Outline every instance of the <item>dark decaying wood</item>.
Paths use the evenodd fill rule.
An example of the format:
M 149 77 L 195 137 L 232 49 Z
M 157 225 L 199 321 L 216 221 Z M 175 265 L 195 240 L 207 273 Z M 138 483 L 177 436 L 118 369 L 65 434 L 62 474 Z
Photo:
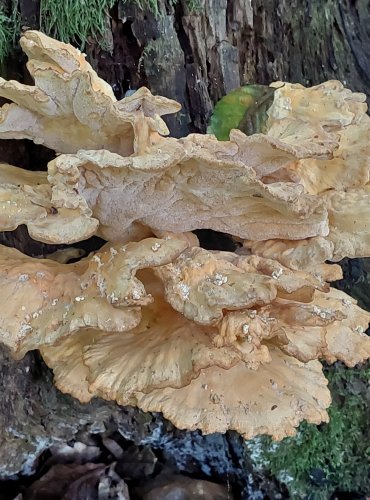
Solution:
M 92 39 L 85 49 L 91 62 L 101 76 L 112 85 L 118 98 L 122 98 L 127 90 L 146 85 L 155 93 L 176 99 L 183 105 L 183 110 L 175 117 L 168 118 L 173 136 L 181 136 L 193 131 L 204 132 L 214 104 L 226 93 L 246 83 L 268 84 L 272 81 L 283 80 L 312 85 L 330 79 L 337 79 L 353 90 L 370 94 L 370 66 L 367 61 L 370 50 L 370 3 L 366 0 L 224 0 L 181 0 L 173 7 L 164 0 L 158 0 L 159 10 L 162 14 L 158 19 L 149 11 L 143 11 L 133 2 L 121 1 L 111 10 L 108 22 L 111 28 L 104 45 L 111 48 L 111 52 L 102 50 Z M 22 25 L 38 29 L 40 0 L 20 0 Z
M 370 4 L 364 0 L 293 0 L 201 0 L 195 10 L 189 10 L 188 0 L 182 0 L 173 8 L 169 8 L 163 0 L 159 0 L 160 9 L 165 15 L 159 19 L 127 2 L 120 3 L 118 9 L 112 11 L 112 20 L 114 47 L 112 56 L 97 51 L 95 46 L 88 47 L 88 55 L 95 53 L 95 63 L 100 74 L 116 88 L 120 97 L 130 88 L 146 85 L 155 93 L 177 99 L 184 107 L 181 115 L 170 120 L 171 130 L 176 137 L 192 131 L 204 132 L 214 103 L 226 93 L 246 83 L 268 84 L 277 79 L 312 85 L 330 79 L 338 79 L 353 90 L 370 94 L 370 66 L 367 61 L 370 50 Z
M 339 79 L 353 90 L 370 93 L 370 7 L 367 0 L 199 0 L 195 10 L 190 10 L 188 0 L 182 0 L 173 7 L 159 0 L 162 16 L 157 19 L 149 12 L 140 10 L 134 3 L 121 2 L 111 10 L 110 29 L 107 40 L 112 52 L 101 50 L 96 42 L 90 41 L 86 48 L 89 60 L 100 75 L 111 84 L 118 98 L 122 98 L 126 91 L 145 85 L 154 93 L 176 99 L 184 106 L 180 114 L 167 119 L 172 135 L 179 137 L 195 131 L 204 133 L 215 102 L 226 93 L 245 83 L 267 84 L 279 79 L 311 85 L 333 78 Z M 103 432 L 113 424 L 126 438 L 139 443 L 149 443 L 164 450 L 179 467 L 189 473 L 200 473 L 225 480 L 226 474 L 233 480 L 253 484 L 245 468 L 240 439 L 233 433 L 223 436 L 201 437 L 199 433 L 185 433 L 176 430 L 162 419 L 100 401 L 85 406 L 53 389 L 51 374 L 33 352 L 20 362 L 14 362 L 3 348 L 1 354 L 0 419 L 0 474 L 4 478 L 21 471 L 30 473 L 35 458 L 55 440 L 74 438 L 84 431 Z M 3 141 L 0 145 L 0 161 L 7 161 L 26 168 L 40 168 L 45 166 L 45 153 L 24 141 Z M 19 0 L 22 24 L 32 28 L 39 28 L 39 0 Z M 14 235 L 2 235 L 1 242 L 27 250 L 27 235 L 21 230 Z M 24 58 L 9 62 L 8 73 L 14 78 L 26 80 Z M 33 255 L 46 253 L 45 245 L 29 244 Z

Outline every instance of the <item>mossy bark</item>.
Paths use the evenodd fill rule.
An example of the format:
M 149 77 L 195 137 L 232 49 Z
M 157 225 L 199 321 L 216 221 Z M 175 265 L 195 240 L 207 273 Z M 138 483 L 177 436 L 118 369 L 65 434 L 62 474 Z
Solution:
M 207 122 L 215 102 L 226 93 L 239 86 L 248 83 L 268 84 L 275 80 L 286 80 L 311 85 L 330 79 L 338 79 L 353 90 L 370 94 L 370 66 L 367 61 L 370 50 L 370 34 L 368 27 L 370 20 L 370 4 L 365 0 L 257 0 L 200 0 L 189 5 L 189 0 L 182 0 L 173 7 L 169 7 L 164 0 L 159 0 L 160 10 L 164 15 L 157 19 L 148 11 L 141 11 L 134 2 L 123 2 L 112 12 L 113 54 L 109 55 L 90 46 L 88 50 L 89 55 L 93 54 L 97 69 L 116 89 L 120 97 L 130 88 L 147 85 L 156 93 L 177 99 L 183 106 L 182 114 L 169 121 L 174 135 L 183 135 L 192 131 L 205 132 Z
M 338 79 L 351 89 L 370 94 L 370 65 L 367 60 L 370 49 L 370 3 L 365 0 L 180 0 L 174 5 L 167 0 L 155 0 L 160 16 L 156 18 L 150 9 L 142 10 L 136 1 L 119 1 L 107 17 L 107 32 L 105 41 L 88 40 L 85 49 L 91 62 L 101 76 L 112 85 L 118 98 L 123 97 L 126 91 L 146 84 L 155 93 L 177 99 L 183 106 L 183 110 L 175 117 L 168 118 L 173 135 L 180 136 L 193 131 L 204 132 L 215 102 L 232 89 L 247 83 L 267 84 L 277 79 L 312 85 L 330 79 Z M 19 0 L 22 26 L 39 29 L 40 0 Z M 74 40 L 78 43 L 87 41 Z

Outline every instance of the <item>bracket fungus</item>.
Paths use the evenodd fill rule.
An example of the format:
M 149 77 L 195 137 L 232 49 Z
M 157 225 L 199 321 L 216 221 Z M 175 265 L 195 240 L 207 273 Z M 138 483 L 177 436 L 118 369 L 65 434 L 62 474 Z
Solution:
M 247 437 L 266 431 L 277 439 L 293 433 L 301 418 L 316 423 L 327 419 L 326 408 L 331 400 L 318 357 L 332 362 L 339 358 L 351 366 L 370 357 L 370 338 L 363 334 L 370 317 L 342 292 L 336 292 L 308 273 L 280 268 L 278 274 L 272 261 L 220 252 L 213 253 L 199 248 L 185 248 L 187 243 L 177 239 L 160 240 L 146 239 L 120 248 L 114 247 L 74 264 L 52 264 L 60 269 L 58 276 L 68 276 L 70 282 L 79 273 L 79 284 L 84 297 L 64 319 L 65 330 L 53 328 L 50 318 L 48 303 L 34 320 L 47 318 L 37 323 L 38 335 L 28 332 L 30 341 L 24 341 L 15 353 L 19 356 L 29 349 L 38 347 L 47 363 L 53 370 L 58 387 L 85 402 L 96 396 L 115 400 L 121 404 L 134 404 L 145 410 L 161 411 L 180 428 L 198 428 L 205 432 L 222 432 L 233 428 Z M 36 259 L 25 258 L 29 275 L 30 267 L 39 268 Z M 176 286 L 180 293 L 188 292 L 181 302 L 174 298 Z M 20 332 L 16 325 L 7 324 L 9 333 Z M 284 277 L 285 272 L 298 276 L 288 282 Z M 112 329 L 105 315 L 108 310 L 109 319 L 117 319 Z M 243 300 L 237 303 L 234 295 L 239 291 Z M 57 311 L 53 310 L 53 319 L 61 321 Z M 82 302 L 87 307 L 82 313 L 78 310 Z M 32 275 L 29 280 L 35 288 L 37 284 Z M 181 411 L 172 407 L 181 401 Z M 6 274 L 0 282 L 8 283 Z M 268 379 L 270 384 L 257 385 Z M 6 248 L 7 253 L 18 251 Z M 96 315 L 91 314 L 91 303 Z
M 105 149 L 125 155 L 144 150 L 150 141 L 151 134 L 169 134 L 166 124 L 159 116 L 180 110 L 180 105 L 174 101 L 163 97 L 155 97 L 144 87 L 130 97 L 117 101 L 110 86 L 98 76 L 85 59 L 85 55 L 70 45 L 56 41 L 39 32 L 30 30 L 24 33 L 20 43 L 28 58 L 27 68 L 36 85 L 30 86 L 0 78 L 0 95 L 14 102 L 2 106 L 0 116 L 0 138 L 28 138 L 39 144 L 43 144 L 59 153 L 74 153 L 81 149 Z
M 173 239 L 166 240 L 146 239 L 141 242 L 112 246 L 106 250 L 74 264 L 63 264 L 47 259 L 39 260 L 24 255 L 16 250 L 0 245 L 0 278 L 4 299 L 1 317 L 0 340 L 11 349 L 13 356 L 20 358 L 29 350 L 60 341 L 62 337 L 82 328 L 93 327 L 107 331 L 124 331 L 133 329 L 140 321 L 140 307 L 151 302 L 152 298 L 146 293 L 142 284 L 135 276 L 136 270 L 167 263 L 183 250 L 186 244 L 179 240 Z M 153 252 L 152 245 L 158 245 L 157 251 Z
M 325 246 L 326 260 L 338 261 L 345 257 L 365 257 L 370 255 L 370 244 L 368 223 L 370 219 L 369 215 L 370 197 L 369 187 L 370 173 L 370 118 L 367 112 L 366 95 L 358 93 L 352 93 L 339 82 L 330 81 L 309 89 L 297 84 L 286 84 L 275 92 L 280 94 L 269 110 L 269 127 L 267 133 L 279 138 L 286 133 L 290 136 L 292 130 L 298 130 L 299 124 L 305 123 L 315 130 L 324 130 L 335 140 L 336 145 L 330 158 L 303 158 L 286 165 L 267 179 L 270 182 L 292 182 L 303 187 L 303 192 L 315 196 L 327 210 L 328 232 L 306 240 L 303 247 L 299 241 L 299 247 L 310 252 L 310 257 Z M 279 259 L 284 245 L 286 255 L 294 247 L 294 253 L 297 257 L 297 245 L 288 238 L 281 238 L 280 247 L 275 246 L 277 253 L 272 252 L 271 242 L 261 243 L 254 241 L 246 242 L 246 246 L 263 255 Z M 326 246 L 321 236 L 325 236 Z
M 59 155 L 48 164 L 48 172 L 27 172 L 14 166 L 0 164 L 0 230 L 9 231 L 25 223 L 32 238 L 48 243 L 72 243 L 98 234 L 108 242 L 100 251 L 72 264 L 28 257 L 13 249 L 0 246 L 0 283 L 4 297 L 1 308 L 0 339 L 18 359 L 31 349 L 39 349 L 60 390 L 88 403 L 94 396 L 134 405 L 146 411 L 160 411 L 178 427 L 218 433 L 233 429 L 248 438 L 264 433 L 279 439 L 292 434 L 303 419 L 316 424 L 327 420 L 330 395 L 319 359 L 332 363 L 338 359 L 351 367 L 370 358 L 370 338 L 365 334 L 370 318 L 349 296 L 330 287 L 329 282 L 341 277 L 341 266 L 327 263 L 348 256 L 370 256 L 369 219 L 369 122 L 363 95 L 350 92 L 338 82 L 327 82 L 310 89 L 297 85 L 275 83 L 274 101 L 268 112 L 266 133 L 248 136 L 234 129 L 229 141 L 219 142 L 215 137 L 196 134 L 180 139 L 162 137 L 169 132 L 160 116 L 179 110 L 179 105 L 169 99 L 154 96 L 145 88 L 118 102 L 108 84 L 101 80 L 78 50 L 35 31 L 27 31 L 20 42 L 29 58 L 28 67 L 36 85 L 30 86 L 0 79 L 0 95 L 12 101 L 0 109 L 0 138 L 28 138 L 55 150 Z M 193 229 L 221 230 L 245 245 L 235 252 L 212 251 L 201 248 Z
M 22 222 L 27 224 L 32 238 L 51 243 L 71 243 L 78 239 L 84 239 L 95 233 L 109 241 L 126 240 L 137 234 L 143 237 L 153 232 L 168 231 L 179 233 L 206 228 L 227 232 L 237 237 L 261 240 L 280 237 L 295 239 L 328 234 L 327 212 L 314 197 L 303 193 L 300 185 L 291 184 L 263 184 L 256 176 L 253 165 L 261 162 L 264 157 L 252 153 L 248 163 L 244 162 L 244 149 L 260 147 L 261 139 L 257 137 L 253 140 L 237 132 L 230 143 L 220 143 L 213 138 L 191 135 L 184 139 L 167 139 L 148 149 L 145 154 L 124 157 L 106 150 L 92 151 L 80 151 L 74 155 L 60 155 L 48 164 L 48 174 L 44 184 L 40 184 L 32 192 L 33 197 L 37 196 L 37 212 Z M 28 197 L 29 188 L 20 177 L 15 186 L 8 183 L 9 199 L 14 190 L 20 190 L 26 199 L 23 203 L 29 205 L 33 203 L 32 198 Z M 266 141 L 264 161 L 275 160 L 275 149 Z M 285 156 L 281 154 L 281 162 L 290 162 L 294 158 L 290 153 Z M 61 228 L 67 225 L 75 227 L 74 235 Z M 58 213 L 51 217 L 49 207 L 55 207 Z M 0 181 L 3 174 L 0 167 Z

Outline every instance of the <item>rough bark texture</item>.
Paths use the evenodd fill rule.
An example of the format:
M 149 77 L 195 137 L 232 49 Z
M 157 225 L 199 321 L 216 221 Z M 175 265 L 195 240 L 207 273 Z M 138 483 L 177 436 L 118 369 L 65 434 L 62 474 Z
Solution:
M 112 85 L 118 98 L 123 97 L 126 91 L 146 84 L 155 93 L 177 99 L 183 106 L 183 111 L 169 120 L 172 135 L 179 136 L 195 131 L 204 132 L 215 102 L 232 89 L 247 83 L 267 84 L 277 79 L 311 85 L 330 79 L 338 79 L 353 90 L 370 94 L 370 66 L 367 61 L 370 50 L 370 5 L 368 0 L 219 0 L 181 0 L 173 7 L 164 0 L 158 0 L 158 8 L 162 15 L 158 19 L 149 11 L 143 11 L 133 2 L 119 1 L 110 13 L 110 27 L 104 44 L 110 51 L 101 50 L 96 42 L 90 41 L 86 47 L 87 56 L 100 75 Z M 22 25 L 38 29 L 40 0 L 20 0 L 20 7 Z M 12 75 L 20 69 L 11 66 Z
M 88 404 L 81 404 L 71 397 L 63 395 L 53 386 L 51 373 L 35 353 L 30 353 L 21 361 L 13 361 L 4 349 L 0 348 L 1 377 L 0 386 L 0 480 L 9 479 L 20 473 L 27 475 L 32 474 L 38 466 L 38 459 L 44 450 L 58 442 L 84 441 L 88 435 L 96 434 L 102 437 L 111 435 L 118 432 L 125 440 L 140 445 L 148 445 L 159 453 L 162 461 L 176 470 L 226 483 L 237 485 L 238 491 L 246 494 L 253 483 L 251 468 L 243 454 L 243 441 L 236 433 L 218 434 L 203 437 L 199 432 L 184 432 L 176 429 L 159 415 L 146 414 L 133 408 L 122 408 L 115 404 L 96 399 Z M 266 483 L 265 489 L 270 489 L 270 485 Z
M 112 10 L 107 43 L 112 52 L 101 50 L 96 42 L 91 42 L 86 49 L 89 59 L 100 75 L 111 84 L 118 98 L 123 97 L 126 91 L 146 84 L 153 93 L 174 98 L 183 105 L 182 113 L 167 119 L 173 136 L 183 136 L 193 131 L 204 132 L 215 102 L 224 94 L 245 83 L 267 83 L 280 79 L 311 85 L 333 78 L 340 80 L 353 90 L 370 93 L 370 66 L 367 59 L 370 49 L 370 6 L 367 0 L 201 0 L 192 11 L 187 0 L 182 0 L 173 7 L 159 0 L 159 8 L 163 15 L 157 19 L 150 12 L 142 11 L 133 3 L 121 2 Z M 0 413 L 0 473 L 3 478 L 19 472 L 31 472 L 34 460 L 53 440 L 74 438 L 83 431 L 102 432 L 109 426 L 115 426 L 124 437 L 137 443 L 148 443 L 164 451 L 179 468 L 189 473 L 201 471 L 205 476 L 239 481 L 246 494 L 253 481 L 245 470 L 241 443 L 237 435 L 203 437 L 198 433 L 186 433 L 177 431 L 162 419 L 100 401 L 84 406 L 54 389 L 51 375 L 35 354 L 29 354 L 22 362 L 14 362 L 3 349 L 0 354 L 1 362 Z M 39 169 L 45 165 L 49 155 L 26 141 L 0 141 L 0 161 L 7 161 L 20 166 Z M 19 5 L 23 25 L 38 29 L 40 0 L 20 0 Z M 3 235 L 0 241 L 37 255 L 38 251 L 21 231 L 9 237 Z M 13 61 L 8 68 L 8 76 L 26 80 L 23 58 L 17 66 Z M 46 252 L 43 245 L 39 253 Z
M 163 0 L 159 0 L 161 12 L 166 13 L 157 21 L 152 14 L 138 10 L 134 4 L 120 3 L 117 11 L 112 13 L 117 19 L 112 21 L 114 45 L 112 56 L 101 57 L 94 52 L 98 70 L 122 95 L 126 90 L 146 84 L 152 91 L 178 100 L 184 107 L 181 116 L 171 120 L 173 135 L 184 135 L 190 131 L 205 132 L 207 122 L 215 102 L 231 90 L 247 83 L 267 84 L 275 80 L 285 80 L 311 85 L 333 78 L 338 79 L 353 90 L 370 94 L 370 67 L 367 54 L 370 50 L 370 4 L 364 0 L 295 0 L 291 2 L 284 0 L 200 0 L 199 6 L 190 11 L 188 0 L 182 0 L 173 8 L 168 8 Z

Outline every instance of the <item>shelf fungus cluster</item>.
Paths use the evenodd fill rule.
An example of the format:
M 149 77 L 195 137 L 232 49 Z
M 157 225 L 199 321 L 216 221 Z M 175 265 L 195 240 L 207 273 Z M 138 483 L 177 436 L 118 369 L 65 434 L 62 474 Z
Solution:
M 27 138 L 55 150 L 57 157 L 49 163 L 47 172 L 29 172 L 10 165 L 0 164 L 0 230 L 9 231 L 24 223 L 33 238 L 43 242 L 71 244 L 97 234 L 108 242 L 99 251 L 71 264 L 26 256 L 11 248 L 0 248 L 0 284 L 2 291 L 0 339 L 18 359 L 32 349 L 39 349 L 46 363 L 52 368 L 58 388 L 86 403 L 96 396 L 161 413 L 181 429 L 199 429 L 206 433 L 236 430 L 247 438 L 264 433 L 279 439 L 292 434 L 303 419 L 316 424 L 327 420 L 330 395 L 320 361 L 342 361 L 351 367 L 370 358 L 370 337 L 366 336 L 370 314 L 357 306 L 354 299 L 328 285 L 341 277 L 340 265 L 327 263 L 345 257 L 370 256 L 370 125 L 363 94 L 354 94 L 333 80 L 312 88 L 278 83 L 268 115 L 267 133 L 248 136 L 234 129 L 229 141 L 221 142 L 212 136 L 193 134 L 181 139 L 170 138 L 162 115 L 179 110 L 177 102 L 153 96 L 145 87 L 117 102 L 110 87 L 99 78 L 78 50 L 33 31 L 26 31 L 21 41 L 35 86 L 0 79 L 0 95 L 11 101 L 0 109 L 0 138 Z M 192 230 L 210 229 L 228 234 L 243 245 L 237 252 L 203 250 Z

